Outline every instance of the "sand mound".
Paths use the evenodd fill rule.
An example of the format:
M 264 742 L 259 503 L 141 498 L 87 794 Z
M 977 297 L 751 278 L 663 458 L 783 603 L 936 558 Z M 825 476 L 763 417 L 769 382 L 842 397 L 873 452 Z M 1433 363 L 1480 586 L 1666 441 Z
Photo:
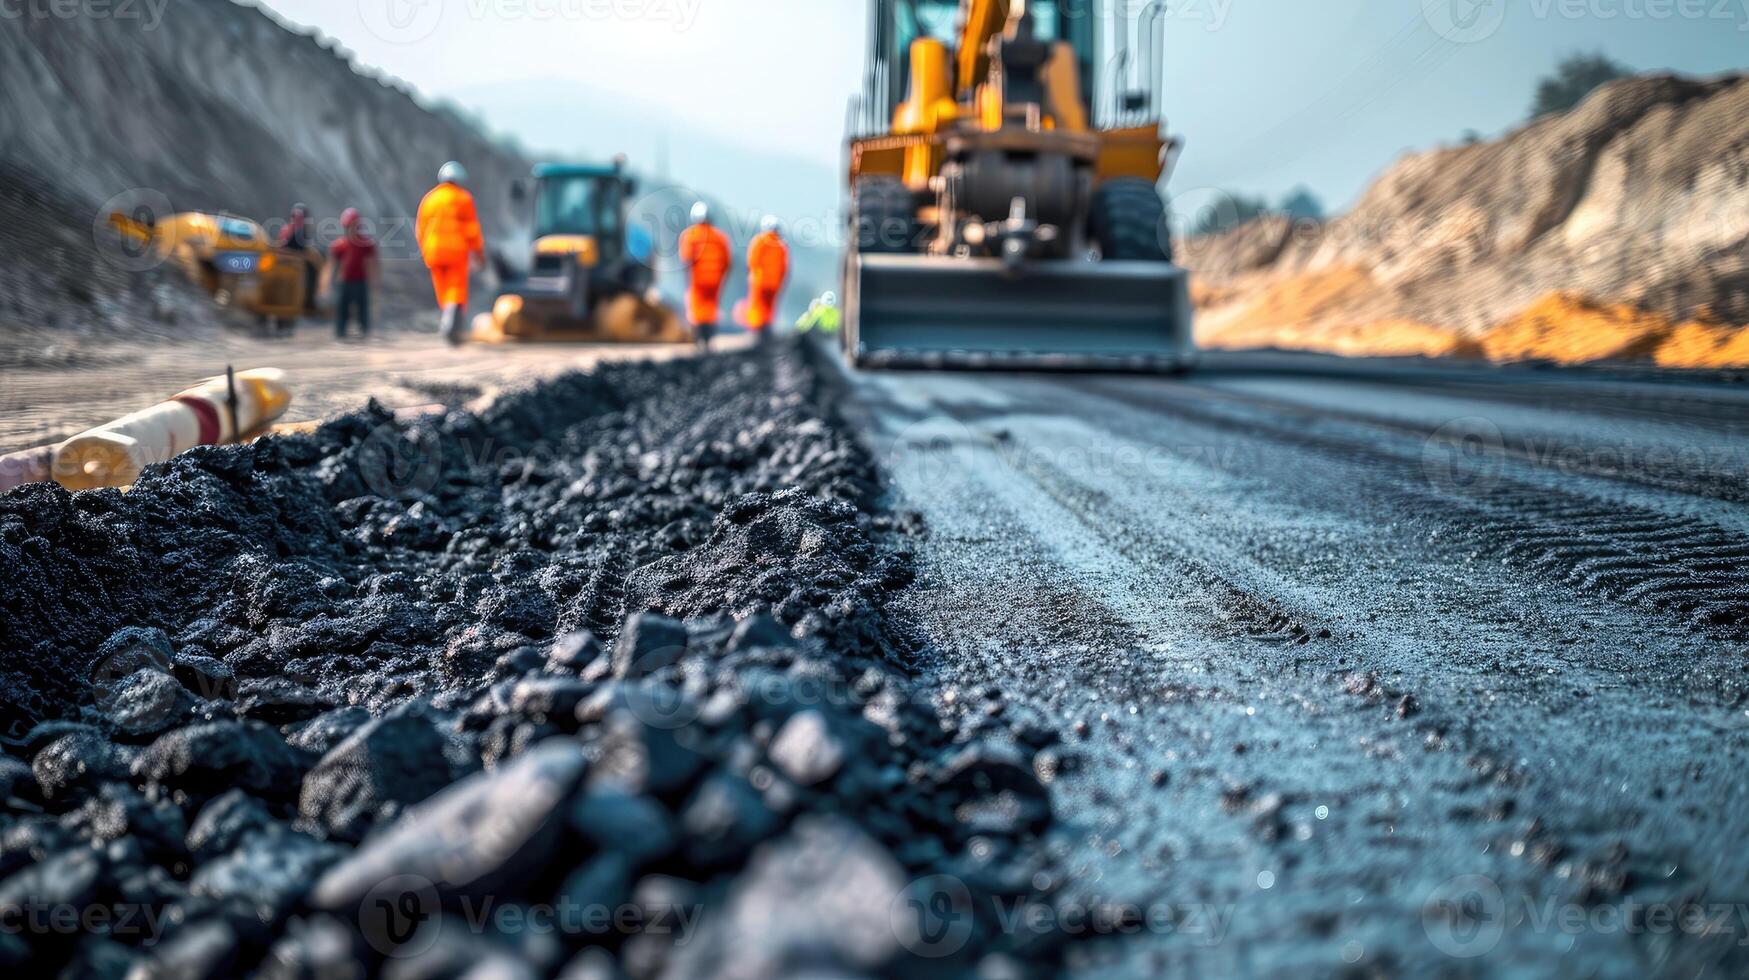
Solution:
M 1658 313 L 1627 304 L 1601 304 L 1576 294 L 1556 292 L 1548 295 L 1487 331 L 1478 343 L 1485 356 L 1496 361 L 1543 360 L 1569 364 L 1596 361 L 1648 360 L 1670 367 L 1727 367 L 1749 362 L 1749 335 L 1727 326 L 1698 319 L 1679 324 Z
M 1222 235 L 1184 240 L 1179 254 L 1196 275 L 1200 340 L 1214 347 L 1278 346 L 1361 354 L 1478 355 L 1509 360 L 1533 358 L 1572 363 L 1601 359 L 1648 359 L 1673 366 L 1710 367 L 1749 364 L 1749 342 L 1732 326 L 1749 323 L 1749 140 L 1749 75 L 1698 80 L 1664 75 L 1626 79 L 1600 89 L 1572 112 L 1542 118 L 1494 142 L 1442 149 L 1405 158 L 1385 172 L 1348 215 L 1322 224 L 1265 217 Z

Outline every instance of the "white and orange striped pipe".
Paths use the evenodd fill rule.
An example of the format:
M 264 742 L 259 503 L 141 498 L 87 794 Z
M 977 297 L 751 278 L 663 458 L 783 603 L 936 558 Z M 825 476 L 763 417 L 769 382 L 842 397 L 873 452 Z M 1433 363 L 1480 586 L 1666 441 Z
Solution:
M 72 437 L 54 448 L 51 475 L 55 481 L 72 490 L 125 486 L 134 482 L 145 466 L 165 461 L 195 446 L 231 443 L 272 423 L 284 413 L 292 399 L 280 369 L 258 369 L 234 373 L 236 400 L 234 420 L 229 400 L 230 386 L 225 375 L 209 379 L 157 405 Z

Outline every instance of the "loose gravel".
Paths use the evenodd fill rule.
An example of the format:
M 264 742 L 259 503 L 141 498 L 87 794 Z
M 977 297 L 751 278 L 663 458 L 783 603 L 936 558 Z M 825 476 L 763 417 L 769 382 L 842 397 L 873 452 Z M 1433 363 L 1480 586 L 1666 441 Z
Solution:
M 836 416 L 837 382 L 801 344 L 694 361 L 614 366 L 504 396 L 487 406 L 404 423 L 376 406 L 305 435 L 192 452 L 149 470 L 129 493 L 25 487 L 0 497 L 0 717 L 8 733 L 0 770 L 0 964 L 76 976 L 702 976 L 1026 976 L 1050 969 L 1060 947 L 1048 930 L 998 929 L 978 905 L 1040 903 L 1049 881 L 1036 843 L 1052 815 L 1034 760 L 1053 751 L 1049 733 L 937 713 L 907 674 L 921 643 L 888 604 L 912 580 L 871 459 Z

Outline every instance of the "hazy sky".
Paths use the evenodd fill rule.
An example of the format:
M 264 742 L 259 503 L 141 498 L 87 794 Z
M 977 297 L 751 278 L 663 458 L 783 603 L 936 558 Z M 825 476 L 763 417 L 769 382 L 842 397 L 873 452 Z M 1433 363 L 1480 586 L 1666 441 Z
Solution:
M 1306 184 L 1333 206 L 1349 202 L 1375 173 L 1405 150 L 1456 140 L 1468 129 L 1494 134 L 1523 119 L 1537 79 L 1568 51 L 1598 49 L 1638 69 L 1672 68 L 1700 74 L 1749 67 L 1749 0 L 1176 0 L 1168 17 L 1167 109 L 1173 130 L 1187 141 L 1173 190 L 1219 187 L 1278 197 L 1296 184 Z M 266 5 L 293 22 L 320 28 L 371 64 L 434 96 L 452 96 L 491 85 L 557 79 L 585 85 L 602 100 L 627 99 L 664 108 L 671 140 L 680 141 L 695 126 L 717 138 L 837 168 L 847 99 L 860 87 L 866 16 L 865 0 L 267 0 Z M 578 133 L 577 146 L 550 149 L 591 149 L 587 133 Z

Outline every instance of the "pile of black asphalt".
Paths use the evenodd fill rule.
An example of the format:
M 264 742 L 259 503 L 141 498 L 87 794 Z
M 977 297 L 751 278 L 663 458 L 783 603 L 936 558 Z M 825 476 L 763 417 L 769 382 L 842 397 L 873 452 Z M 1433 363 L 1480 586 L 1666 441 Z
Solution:
M 988 714 L 939 713 L 910 673 L 924 643 L 892 608 L 913 574 L 871 458 L 835 413 L 839 380 L 802 344 L 773 343 L 752 352 L 575 374 L 466 410 L 407 421 L 374 407 L 306 434 L 191 452 L 149 470 L 128 493 L 27 486 L 0 497 L 0 724 L 0 963 L 46 976 L 504 976 L 1030 976 L 1051 970 L 1061 945 L 1047 930 L 1005 929 L 979 905 L 1021 910 L 1050 902 L 1038 837 L 1051 824 L 1051 800 L 1035 772 L 1053 737 Z

